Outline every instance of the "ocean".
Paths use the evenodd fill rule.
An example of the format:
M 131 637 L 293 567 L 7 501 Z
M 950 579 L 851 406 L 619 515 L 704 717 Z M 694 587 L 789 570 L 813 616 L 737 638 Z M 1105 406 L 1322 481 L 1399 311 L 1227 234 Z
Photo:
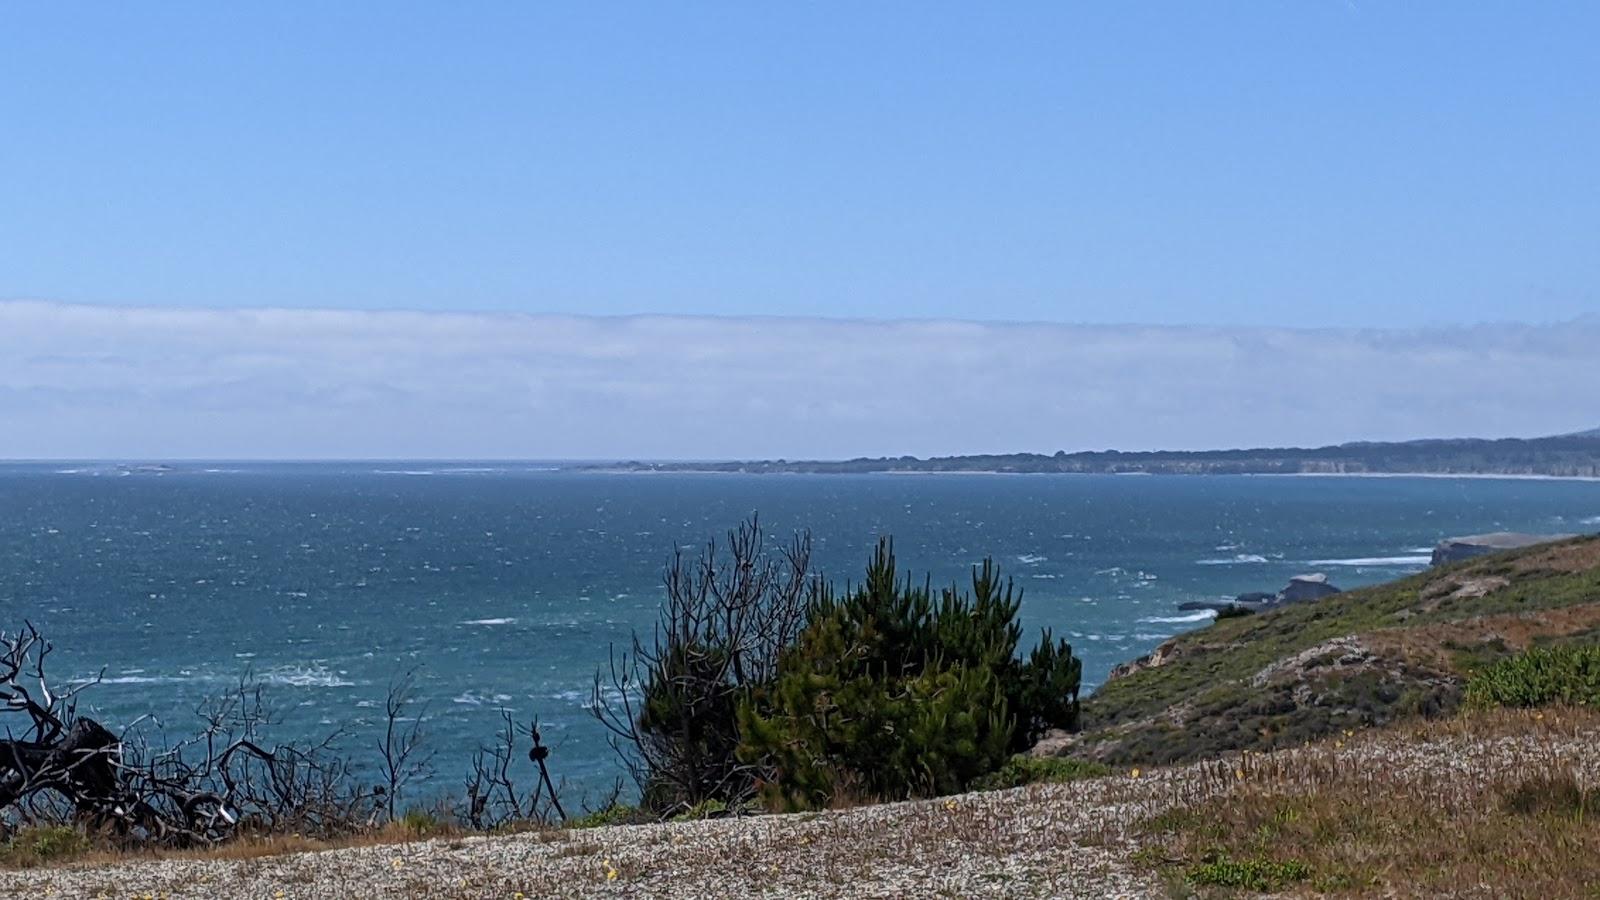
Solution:
M 197 728 L 196 705 L 249 676 L 264 685 L 278 713 L 269 737 L 290 741 L 341 729 L 354 756 L 371 753 L 390 682 L 414 671 L 422 726 L 435 758 L 430 790 L 455 789 L 472 750 L 493 738 L 503 707 L 522 721 L 537 714 L 552 750 L 551 769 L 578 793 L 599 790 L 623 773 L 587 707 L 596 668 L 656 616 L 664 567 L 676 547 L 695 548 L 755 512 L 773 538 L 810 529 L 820 570 L 838 581 L 858 579 L 878 535 L 893 535 L 902 568 L 942 583 L 965 580 L 972 565 L 991 555 L 1024 591 L 1022 618 L 1032 634 L 1044 626 L 1069 639 L 1085 663 L 1085 688 L 1102 681 L 1111 667 L 1206 621 L 1209 614 L 1178 612 L 1177 603 L 1280 588 L 1291 575 L 1320 570 L 1345 589 L 1424 570 L 1431 547 L 1444 536 L 1502 530 L 1541 532 L 1600 531 L 1600 483 L 1532 479 L 1029 475 L 725 475 L 574 472 L 537 464 L 184 464 L 138 470 L 86 464 L 0 464 L 0 624 L 10 631 L 30 620 L 55 642 L 50 669 L 59 683 L 104 676 L 81 696 L 80 709 L 115 727 L 148 715 L 172 738 Z

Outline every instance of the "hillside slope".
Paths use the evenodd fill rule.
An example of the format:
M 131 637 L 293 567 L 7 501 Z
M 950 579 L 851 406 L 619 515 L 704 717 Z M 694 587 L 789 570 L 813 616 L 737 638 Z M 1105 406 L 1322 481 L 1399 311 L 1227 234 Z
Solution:
M 1588 785 L 1600 778 L 1600 715 L 1588 710 L 1502 711 L 1394 729 L 1374 730 L 1269 756 L 1250 755 L 1065 783 L 833 811 L 421 841 L 252 858 L 227 853 L 109 857 L 66 867 L 0 870 L 0 895 L 11 897 L 254 897 L 311 900 L 357 897 L 501 898 L 536 897 L 1082 897 L 1086 898 L 1232 896 L 1276 889 L 1347 896 L 1591 898 L 1600 878 L 1600 832 L 1593 819 L 1546 807 L 1565 795 L 1543 788 L 1552 770 Z
M 1361 727 L 1382 725 L 1410 716 L 1440 716 L 1458 708 L 1465 680 L 1472 671 L 1526 647 L 1600 640 L 1600 536 L 1590 536 L 1485 557 L 1323 600 L 1220 622 L 1166 642 L 1147 657 L 1124 666 L 1084 704 L 1084 732 L 1045 741 L 1037 753 L 1066 754 L 1120 764 L 1159 764 L 1206 758 L 1232 750 L 1270 750 Z

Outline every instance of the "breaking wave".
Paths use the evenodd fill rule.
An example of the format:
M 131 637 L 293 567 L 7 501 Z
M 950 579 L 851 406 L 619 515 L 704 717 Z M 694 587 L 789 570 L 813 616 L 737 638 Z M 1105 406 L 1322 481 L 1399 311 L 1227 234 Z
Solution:
M 1140 618 L 1138 622 L 1150 624 L 1179 624 L 1199 622 L 1214 618 L 1217 613 L 1213 610 L 1203 610 L 1174 616 L 1157 616 Z
M 1258 554 L 1238 554 L 1230 558 L 1203 559 L 1196 562 L 1200 565 L 1264 564 L 1268 562 L 1267 558 Z
M 1425 566 L 1431 563 L 1431 556 L 1416 555 L 1412 556 L 1401 556 L 1311 560 L 1308 564 L 1315 566 L 1346 566 L 1391 567 Z

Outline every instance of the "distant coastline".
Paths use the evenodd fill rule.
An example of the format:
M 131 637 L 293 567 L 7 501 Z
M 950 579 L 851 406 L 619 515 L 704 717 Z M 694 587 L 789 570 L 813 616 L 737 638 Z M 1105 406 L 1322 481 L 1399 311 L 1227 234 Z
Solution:
M 1192 451 L 1100 451 L 963 455 L 923 458 L 913 456 L 791 461 L 783 460 L 579 463 L 564 468 L 583 471 L 775 474 L 1045 474 L 1264 475 L 1391 477 L 1403 476 L 1568 479 L 1600 480 L 1600 433 L 1599 429 L 1575 434 L 1523 439 L 1436 439 L 1399 442 L 1362 442 L 1311 448 L 1266 448 Z

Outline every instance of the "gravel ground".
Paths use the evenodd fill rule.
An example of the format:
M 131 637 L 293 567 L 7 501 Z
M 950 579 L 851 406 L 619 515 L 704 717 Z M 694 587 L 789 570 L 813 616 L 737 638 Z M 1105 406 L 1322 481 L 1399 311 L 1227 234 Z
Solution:
M 1235 788 L 1235 783 L 1269 767 L 1279 773 L 1335 766 L 1378 767 L 1397 777 L 1472 781 L 1497 767 L 1562 765 L 1600 776 L 1600 727 L 1587 723 L 1527 736 L 1476 736 L 1462 729 L 1360 736 L 1274 756 L 1270 765 L 1230 760 L 1076 782 L 822 813 L 440 840 L 240 860 L 182 859 L 130 861 L 107 865 L 0 872 L 0 897 L 144 897 L 339 898 L 380 897 L 479 898 L 607 897 L 1007 897 L 1164 897 L 1160 881 L 1130 860 L 1136 824 L 1163 810 Z
M 1125 861 L 1131 848 L 1120 825 L 1138 818 L 1133 779 L 1110 779 L 808 815 L 790 815 L 432 841 L 240 860 L 171 859 L 127 862 L 106 866 L 0 872 L 0 897 L 155 897 L 349 898 L 362 897 L 525 898 L 562 897 L 941 897 L 1143 897 L 1156 888 Z

